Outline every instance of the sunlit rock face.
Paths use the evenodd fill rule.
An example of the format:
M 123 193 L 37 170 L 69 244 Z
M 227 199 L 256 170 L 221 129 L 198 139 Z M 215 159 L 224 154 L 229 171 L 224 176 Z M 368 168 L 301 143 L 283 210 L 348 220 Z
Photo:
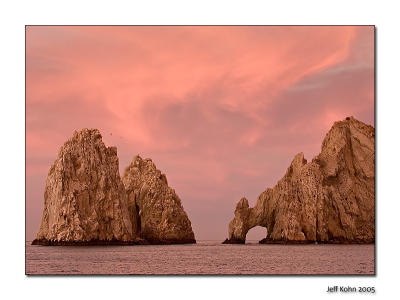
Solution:
M 322 144 L 321 153 L 311 161 L 307 163 L 302 153 L 296 155 L 283 178 L 272 188 L 265 190 L 259 197 L 255 207 L 250 208 L 247 199 L 241 199 L 236 207 L 234 219 L 229 223 L 229 238 L 223 243 L 244 243 L 248 231 L 253 227 L 259 225 L 267 228 L 267 236 L 259 243 L 307 243 L 311 242 L 334 243 L 367 243 L 374 242 L 375 234 L 375 216 L 374 212 L 375 196 L 375 132 L 373 127 L 365 124 L 353 118 L 349 117 L 342 121 L 336 122 L 327 134 Z
M 98 130 L 83 129 L 72 136 L 60 149 L 57 158 L 51 167 L 47 177 L 44 196 L 44 209 L 39 231 L 33 244 L 52 245 L 99 244 L 126 244 L 139 242 L 135 237 L 137 215 L 128 213 L 128 205 L 127 196 L 119 172 L 117 152 L 115 147 L 106 147 Z
M 166 175 L 156 168 L 151 159 L 143 159 L 139 156 L 135 156 L 132 162 L 126 169 L 122 179 L 128 195 L 129 211 L 133 213 L 138 213 L 139 217 L 135 226 L 139 228 L 140 236 L 151 243 L 156 244 L 189 243 L 194 243 L 196 242 L 189 218 L 184 210 L 180 199 L 174 190 L 168 186 Z

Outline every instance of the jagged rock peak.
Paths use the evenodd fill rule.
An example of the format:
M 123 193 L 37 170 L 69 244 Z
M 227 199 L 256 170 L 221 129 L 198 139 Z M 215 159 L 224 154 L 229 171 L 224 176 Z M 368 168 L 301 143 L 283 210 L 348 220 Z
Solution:
M 345 120 L 335 122 L 329 131 L 326 135 L 322 143 L 321 152 L 326 151 L 332 151 L 332 155 L 336 153 L 336 146 L 342 146 L 348 141 L 345 139 L 351 137 L 357 140 L 357 139 L 362 138 L 362 142 L 366 142 L 368 148 L 371 148 L 371 142 L 375 143 L 375 130 L 373 126 L 364 123 L 358 120 L 351 116 L 346 118 Z M 361 142 L 360 140 L 357 141 Z
M 133 212 L 137 211 L 139 216 L 137 226 L 139 230 L 141 237 L 155 244 L 178 243 L 195 243 L 195 239 L 190 220 L 184 210 L 180 199 L 174 189 L 170 188 L 166 177 L 155 165 L 151 159 L 143 159 L 138 155 L 133 158 L 130 165 L 126 168 L 122 179 L 128 195 L 129 210 Z
M 249 204 L 247 198 L 243 197 L 237 204 L 236 209 L 236 211 L 239 211 L 243 209 L 249 208 Z
M 100 132 L 96 129 L 84 129 L 80 131 L 75 131 L 71 139 L 65 142 L 59 151 L 58 156 L 48 172 L 44 196 L 44 209 L 39 231 L 34 244 L 54 245 L 75 244 L 118 244 L 135 243 L 135 228 L 130 220 L 137 221 L 129 216 L 127 198 L 124 187 L 119 174 L 117 151 L 115 147 L 105 147 Z
M 307 162 L 308 161 L 304 158 L 304 154 L 301 152 L 297 154 L 292 161 L 290 166 L 287 170 L 286 175 L 289 176 L 293 176 L 298 175 L 302 168 Z
M 125 172 L 129 171 L 129 168 L 134 167 L 138 169 L 141 173 L 149 175 L 151 177 L 159 178 L 162 182 L 168 185 L 166 175 L 156 168 L 156 166 L 152 160 L 152 159 L 149 158 L 143 159 L 139 156 L 141 155 L 136 155 L 133 159 L 131 163 L 125 170 Z
M 270 243 L 296 243 L 315 242 L 366 243 L 373 242 L 375 237 L 374 217 L 375 191 L 375 132 L 373 127 L 357 120 L 353 117 L 349 117 L 342 121 L 335 122 L 323 140 L 320 154 L 311 161 L 307 163 L 302 153 L 297 154 L 281 180 L 271 189 L 265 190 L 259 197 L 255 207 L 251 208 L 247 207 L 242 199 L 237 205 L 234 218 L 229 225 L 229 238 L 223 243 L 244 243 L 248 230 L 257 225 L 267 227 L 267 237 L 261 242 Z

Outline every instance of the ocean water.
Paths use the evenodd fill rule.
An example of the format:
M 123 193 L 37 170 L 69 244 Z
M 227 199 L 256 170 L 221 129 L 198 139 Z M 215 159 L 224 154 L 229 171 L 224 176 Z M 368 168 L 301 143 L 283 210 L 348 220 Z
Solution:
M 26 274 L 160 274 L 357 274 L 374 274 L 374 245 L 317 245 L 313 244 L 305 245 L 261 245 L 254 241 L 241 245 L 222 245 L 220 241 L 198 241 L 198 244 L 180 245 L 113 246 L 33 246 L 26 242 Z

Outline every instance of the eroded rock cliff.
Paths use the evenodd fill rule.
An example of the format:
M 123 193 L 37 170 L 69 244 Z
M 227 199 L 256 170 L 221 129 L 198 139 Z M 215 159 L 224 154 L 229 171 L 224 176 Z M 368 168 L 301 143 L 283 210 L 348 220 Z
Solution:
M 39 231 L 33 244 L 49 245 L 104 244 L 134 244 L 140 242 L 136 237 L 137 215 L 128 213 L 128 205 L 127 196 L 119 174 L 117 151 L 115 147 L 106 147 L 98 130 L 83 129 L 82 131 L 74 133 L 73 137 L 62 146 L 54 163 L 51 167 L 47 177 L 44 196 L 44 209 Z
M 166 176 L 159 171 L 151 159 L 143 159 L 139 156 L 135 156 L 132 162 L 126 169 L 122 179 L 128 195 L 129 210 L 135 213 L 137 210 L 139 217 L 136 225 L 140 230 L 140 236 L 151 243 L 156 244 L 187 243 L 196 243 L 189 218 L 183 208 L 180 200 L 174 189 L 170 188 L 168 185 Z
M 375 217 L 374 212 L 375 196 L 375 133 L 374 128 L 359 121 L 352 117 L 342 121 L 336 122 L 327 134 L 322 144 L 321 153 L 308 163 L 302 153 L 297 154 L 283 177 L 273 189 L 269 188 L 260 195 L 254 208 L 250 208 L 246 198 L 242 198 L 236 206 L 235 216 L 229 225 L 229 238 L 223 243 L 244 243 L 248 230 L 256 226 L 262 226 L 267 228 L 267 236 L 259 243 L 306 243 L 311 242 L 334 243 L 367 243 L 374 242 L 375 234 Z

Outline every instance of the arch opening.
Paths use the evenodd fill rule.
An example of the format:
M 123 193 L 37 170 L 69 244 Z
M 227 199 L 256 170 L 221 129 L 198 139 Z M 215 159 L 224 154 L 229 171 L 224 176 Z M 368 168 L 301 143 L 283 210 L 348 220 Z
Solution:
M 247 244 L 252 244 L 257 243 L 261 240 L 267 237 L 267 228 L 262 226 L 256 226 L 252 228 L 247 232 L 245 242 Z

